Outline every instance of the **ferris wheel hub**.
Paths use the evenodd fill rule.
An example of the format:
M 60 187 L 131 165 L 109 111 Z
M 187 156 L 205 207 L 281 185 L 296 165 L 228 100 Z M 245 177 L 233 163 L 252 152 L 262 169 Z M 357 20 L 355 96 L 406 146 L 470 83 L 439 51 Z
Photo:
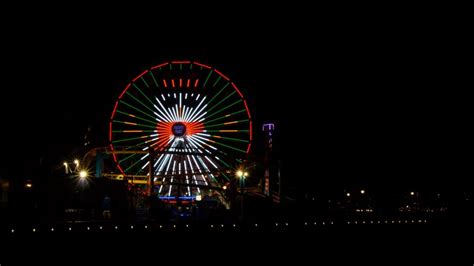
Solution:
M 186 127 L 183 123 L 179 122 L 172 124 L 172 132 L 174 136 L 178 137 L 182 137 L 186 132 Z

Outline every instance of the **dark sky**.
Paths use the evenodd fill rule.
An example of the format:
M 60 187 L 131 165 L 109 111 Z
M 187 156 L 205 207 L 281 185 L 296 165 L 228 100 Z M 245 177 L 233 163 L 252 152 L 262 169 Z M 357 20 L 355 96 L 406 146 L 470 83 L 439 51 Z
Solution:
M 51 164 L 60 163 L 80 145 L 87 128 L 91 124 L 98 142 L 106 140 L 106 128 L 115 99 L 127 82 L 147 68 L 161 62 L 176 59 L 190 59 L 210 64 L 230 76 L 250 99 L 256 121 L 274 120 L 279 123 L 285 171 L 295 180 L 317 184 L 318 180 L 339 182 L 352 180 L 392 184 L 409 182 L 420 186 L 449 183 L 454 184 L 466 182 L 470 162 L 464 154 L 472 145 L 469 122 L 472 106 L 465 90 L 454 83 L 454 70 L 465 44 L 462 35 L 436 26 L 384 24 L 369 20 L 362 23 L 335 23 L 305 20 L 289 22 L 284 17 L 272 16 L 271 20 L 252 16 L 249 21 L 243 21 L 245 16 L 236 16 L 233 25 L 216 27 L 213 21 L 175 25 L 161 21 L 155 24 L 131 25 L 124 21 L 117 23 L 105 20 L 70 21 L 63 15 L 65 26 L 53 21 L 31 23 L 24 27 L 8 28 L 5 34 L 2 52 L 2 129 L 0 135 L 3 142 L 1 169 L 13 176 L 22 173 L 42 157 Z

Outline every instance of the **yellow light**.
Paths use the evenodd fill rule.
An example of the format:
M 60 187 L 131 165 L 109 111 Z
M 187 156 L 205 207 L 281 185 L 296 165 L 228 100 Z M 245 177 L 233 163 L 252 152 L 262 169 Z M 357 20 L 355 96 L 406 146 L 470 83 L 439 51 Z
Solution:
M 79 164 L 79 160 L 77 159 L 75 159 L 74 161 L 74 165 L 75 163 L 77 167 Z
M 27 183 L 26 186 L 28 188 L 32 188 L 32 184 L 31 183 Z
M 239 170 L 240 171 L 236 171 L 238 172 L 236 173 L 238 177 L 242 177 L 243 176 L 243 172 Z
M 198 194 L 197 196 L 196 194 L 196 201 L 201 201 L 202 200 L 202 196 Z
M 350 197 L 351 194 L 350 193 L 346 193 L 346 196 L 349 197 Z
M 224 185 L 222 188 L 224 190 L 228 189 L 226 188 L 228 187 Z
M 410 195 L 413 196 L 415 195 L 415 192 L 411 191 L 413 192 L 410 192 Z
M 365 190 L 361 190 L 360 192 L 361 194 L 365 194 Z
M 67 169 L 68 165 L 67 162 L 64 162 L 63 164 Z
M 86 178 L 88 175 L 87 171 L 83 170 L 82 169 L 79 173 L 79 177 L 82 178 Z
M 249 176 L 248 175 L 247 171 L 246 173 L 245 171 L 243 175 L 245 176 L 243 177 L 245 177 Z

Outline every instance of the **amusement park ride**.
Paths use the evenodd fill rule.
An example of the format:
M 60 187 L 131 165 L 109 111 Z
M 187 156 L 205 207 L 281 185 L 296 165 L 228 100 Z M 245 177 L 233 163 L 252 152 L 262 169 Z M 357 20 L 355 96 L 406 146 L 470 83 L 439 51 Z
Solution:
M 143 197 L 155 196 L 165 201 L 190 201 L 199 200 L 206 195 L 212 195 L 223 200 L 223 192 L 234 177 L 235 173 L 243 164 L 251 148 L 252 136 L 252 125 L 251 114 L 244 96 L 231 79 L 213 67 L 193 61 L 172 61 L 148 68 L 126 85 L 116 101 L 110 118 L 109 129 L 109 146 L 90 150 L 84 159 L 90 163 L 95 157 L 96 165 L 96 177 L 127 180 L 129 186 L 141 189 Z M 103 161 L 106 157 L 112 158 L 117 171 L 104 172 Z

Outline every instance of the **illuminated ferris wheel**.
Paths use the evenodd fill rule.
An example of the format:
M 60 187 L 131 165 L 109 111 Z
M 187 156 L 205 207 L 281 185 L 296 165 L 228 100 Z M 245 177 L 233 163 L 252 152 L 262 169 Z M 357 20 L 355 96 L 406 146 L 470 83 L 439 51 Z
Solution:
M 120 172 L 125 176 L 134 176 L 147 175 L 151 163 L 153 163 L 154 179 L 162 181 L 154 188 L 159 197 L 193 197 L 201 193 L 203 187 L 219 187 L 222 182 L 230 178 L 221 170 L 232 168 L 249 153 L 252 139 L 252 128 L 251 115 L 245 99 L 235 84 L 225 75 L 216 69 L 198 62 L 184 61 L 173 61 L 158 65 L 144 71 L 130 82 L 121 93 L 116 102 L 111 116 L 109 134 L 110 147 L 112 151 L 123 150 L 140 150 L 144 153 L 113 153 L 114 160 Z M 152 159 L 150 154 L 156 154 Z

